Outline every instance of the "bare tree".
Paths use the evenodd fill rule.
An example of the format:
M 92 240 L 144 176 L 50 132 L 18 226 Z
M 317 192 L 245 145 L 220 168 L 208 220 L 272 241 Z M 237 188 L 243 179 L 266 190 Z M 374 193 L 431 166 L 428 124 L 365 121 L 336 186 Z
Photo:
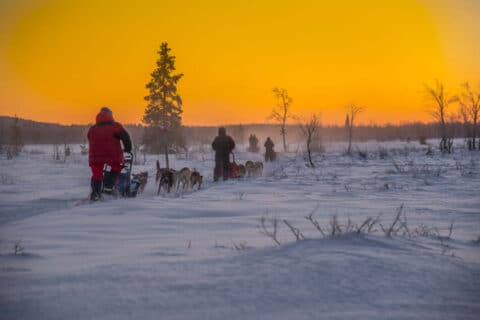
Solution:
M 293 102 L 292 98 L 288 94 L 287 90 L 282 88 L 275 87 L 273 90 L 274 95 L 277 101 L 277 106 L 273 109 L 271 114 L 269 118 L 274 120 L 280 123 L 281 130 L 280 132 L 282 136 L 283 140 L 283 146 L 285 152 L 287 151 L 286 138 L 286 123 L 288 119 L 292 117 L 290 113 L 290 107 Z
M 446 121 L 447 123 L 447 110 L 449 105 L 459 100 L 456 96 L 451 96 L 445 91 L 444 86 L 441 82 L 437 80 L 434 88 L 425 84 L 425 90 L 428 96 L 433 100 L 435 104 L 429 112 L 432 117 L 438 122 L 441 137 L 440 148 L 440 152 L 451 152 L 452 140 L 448 139 Z
M 53 153 L 52 158 L 53 156 L 53 160 L 58 161 L 60 161 L 60 144 L 56 141 L 53 145 Z
M 320 127 L 320 123 L 319 119 L 317 115 L 312 115 L 310 119 L 304 123 L 300 124 L 300 128 L 304 137 L 306 138 L 306 143 L 308 159 L 311 166 L 311 167 L 315 167 L 315 166 L 312 160 L 311 153 L 311 145 L 314 138 L 318 133 Z
M 66 162 L 67 158 L 71 156 L 71 150 L 70 146 L 65 143 L 64 142 L 63 158 L 63 162 Z
M 459 107 L 458 112 L 459 117 L 463 123 L 464 138 L 468 145 L 468 149 L 471 150 L 472 148 L 470 137 L 471 136 L 469 127 L 470 123 L 469 118 L 469 114 L 467 108 L 464 104 L 460 103 Z
M 345 127 L 347 131 L 348 137 L 348 143 L 347 154 L 351 155 L 351 150 L 353 135 L 353 130 L 355 121 L 357 117 L 360 113 L 364 111 L 365 107 L 355 105 L 351 105 L 347 107 L 347 113 L 345 123 Z
M 472 149 L 476 149 L 476 144 L 477 126 L 478 118 L 480 111 L 480 92 L 472 90 L 468 82 L 467 82 L 462 85 L 463 91 L 459 98 L 460 110 L 461 115 L 464 119 L 464 123 L 471 121 L 472 126 L 471 135 L 471 141 Z

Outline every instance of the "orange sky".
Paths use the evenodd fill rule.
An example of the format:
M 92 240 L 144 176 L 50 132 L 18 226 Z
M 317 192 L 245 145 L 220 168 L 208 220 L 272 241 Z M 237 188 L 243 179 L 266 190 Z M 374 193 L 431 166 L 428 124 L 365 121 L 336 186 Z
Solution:
M 430 119 L 425 111 L 428 104 L 422 92 L 423 83 L 441 79 L 451 91 L 458 91 L 461 83 L 467 80 L 480 86 L 480 19 L 480 0 L 415 0 L 261 1 L 103 0 L 1 0 L 0 5 L 0 114 L 51 122 L 72 123 L 91 123 L 101 105 L 111 106 L 118 121 L 139 124 L 146 104 L 143 99 L 150 73 L 154 68 L 157 50 L 162 41 L 167 41 L 177 59 L 177 70 L 185 74 L 178 87 L 184 102 L 184 124 L 195 125 L 265 122 L 275 102 L 271 91 L 274 86 L 286 87 L 294 100 L 292 111 L 301 117 L 320 112 L 323 123 L 343 123 L 345 105 L 353 102 L 368 107 L 358 120 L 364 123 L 395 123 Z

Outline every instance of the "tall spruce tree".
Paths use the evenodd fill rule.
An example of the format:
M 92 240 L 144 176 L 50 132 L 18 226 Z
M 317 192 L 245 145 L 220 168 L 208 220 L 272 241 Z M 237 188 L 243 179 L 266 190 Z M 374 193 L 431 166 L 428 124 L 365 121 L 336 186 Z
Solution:
M 158 60 L 156 62 L 156 67 L 151 74 L 151 79 L 145 87 L 149 90 L 149 94 L 143 98 L 148 102 L 143 119 L 143 121 L 147 126 L 147 135 L 146 144 L 152 151 L 161 152 L 165 154 L 166 167 L 169 168 L 169 161 L 168 154 L 170 147 L 182 145 L 182 128 L 181 124 L 182 104 L 182 100 L 177 91 L 177 84 L 183 76 L 183 73 L 175 74 L 175 57 L 169 53 L 172 49 L 168 47 L 168 42 L 163 42 L 160 47 Z

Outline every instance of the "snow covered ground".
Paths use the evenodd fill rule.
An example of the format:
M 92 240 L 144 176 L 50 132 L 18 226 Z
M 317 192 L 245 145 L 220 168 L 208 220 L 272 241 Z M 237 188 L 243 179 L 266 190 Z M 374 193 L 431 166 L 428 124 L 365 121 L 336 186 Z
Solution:
M 263 176 L 214 184 L 212 180 L 212 154 L 208 151 L 196 151 L 173 160 L 173 168 L 194 167 L 205 175 L 204 189 L 197 191 L 157 196 L 154 178 L 156 156 L 148 156 L 146 164 L 135 166 L 134 172 L 149 170 L 150 180 L 144 193 L 133 199 L 112 200 L 86 205 L 82 202 L 89 194 L 89 169 L 86 159 L 75 146 L 73 155 L 65 162 L 52 160 L 52 146 L 27 146 L 24 153 L 15 160 L 0 159 L 0 319 L 377 319 L 480 319 L 480 152 L 468 152 L 458 147 L 454 154 L 442 156 L 433 148 L 433 155 L 426 155 L 427 147 L 414 142 L 370 142 L 356 145 L 365 155 L 343 156 L 344 144 L 327 145 L 325 154 L 315 156 L 316 169 L 308 168 L 301 153 L 282 155 L 278 162 L 266 165 Z M 369 233 L 344 232 L 334 237 L 322 235 L 305 217 L 312 212 L 325 233 L 330 231 L 330 223 L 335 215 L 344 231 L 349 220 L 358 226 L 369 217 L 380 217 Z M 278 219 L 278 244 L 259 232 L 260 218 L 266 217 L 267 227 L 274 217 Z M 405 210 L 401 222 L 407 226 L 392 237 L 386 237 L 381 228 L 388 229 L 402 204 Z M 237 152 L 237 161 L 260 160 L 262 155 Z M 300 230 L 306 239 L 298 242 L 283 220 Z M 24 250 L 15 255 L 15 243 Z

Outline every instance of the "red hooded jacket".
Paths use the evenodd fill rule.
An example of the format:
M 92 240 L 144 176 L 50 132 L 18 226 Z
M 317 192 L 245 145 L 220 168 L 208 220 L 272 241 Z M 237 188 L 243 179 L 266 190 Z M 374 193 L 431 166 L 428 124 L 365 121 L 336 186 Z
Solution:
M 102 110 L 96 117 L 96 124 L 90 128 L 88 132 L 89 148 L 89 165 L 102 165 L 106 163 L 111 164 L 119 164 L 123 163 L 124 159 L 120 141 L 122 141 L 125 152 L 131 152 L 131 143 L 130 136 L 120 123 L 115 122 L 111 113 Z

